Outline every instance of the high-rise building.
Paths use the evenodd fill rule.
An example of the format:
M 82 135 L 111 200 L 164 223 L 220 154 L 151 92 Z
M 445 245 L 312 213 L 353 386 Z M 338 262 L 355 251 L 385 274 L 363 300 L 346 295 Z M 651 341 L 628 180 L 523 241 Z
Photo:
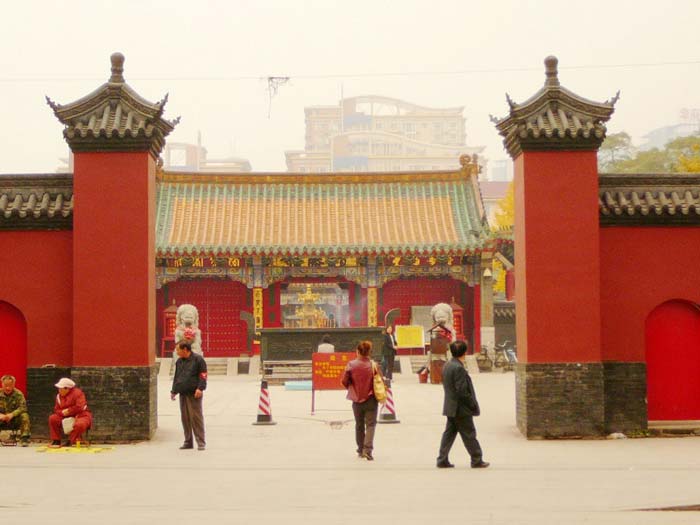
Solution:
M 463 154 L 479 154 L 484 150 L 484 146 L 474 147 L 466 146 L 464 107 L 444 108 L 427 108 L 392 98 L 376 96 L 362 96 L 342 99 L 337 106 L 313 106 L 305 108 L 306 133 L 304 150 L 285 151 L 288 172 L 357 172 L 435 170 L 451 170 L 459 167 L 459 156 Z

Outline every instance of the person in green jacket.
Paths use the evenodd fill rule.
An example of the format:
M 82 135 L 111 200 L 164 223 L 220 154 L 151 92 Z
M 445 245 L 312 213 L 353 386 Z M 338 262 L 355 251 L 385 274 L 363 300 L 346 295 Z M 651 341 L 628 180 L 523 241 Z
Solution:
M 5 375 L 0 379 L 2 387 L 0 391 L 0 430 L 19 430 L 20 438 L 20 444 L 24 447 L 28 446 L 30 438 L 30 421 L 25 398 L 22 392 L 15 387 L 16 380 L 14 376 L 10 375 Z

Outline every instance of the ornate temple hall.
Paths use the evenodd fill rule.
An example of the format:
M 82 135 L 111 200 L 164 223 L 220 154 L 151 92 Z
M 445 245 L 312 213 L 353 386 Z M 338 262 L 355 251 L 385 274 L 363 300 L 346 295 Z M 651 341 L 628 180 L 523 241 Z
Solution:
M 484 332 L 487 338 L 493 337 L 493 323 L 490 305 L 481 306 L 481 297 L 491 298 L 490 264 L 498 241 L 489 234 L 478 184 L 479 166 L 476 157 L 462 156 L 459 170 L 430 172 L 339 174 L 193 174 L 161 172 L 157 173 L 156 264 L 158 322 L 157 348 L 167 349 L 168 329 L 166 309 L 173 304 L 193 303 L 199 310 L 205 356 L 220 357 L 247 355 L 259 352 L 246 337 L 251 328 L 323 329 L 383 326 L 388 311 L 398 312 L 394 324 L 412 324 L 411 308 L 453 302 L 464 309 L 464 323 L 457 330 L 473 344 L 478 345 Z M 482 287 L 490 291 L 482 295 Z

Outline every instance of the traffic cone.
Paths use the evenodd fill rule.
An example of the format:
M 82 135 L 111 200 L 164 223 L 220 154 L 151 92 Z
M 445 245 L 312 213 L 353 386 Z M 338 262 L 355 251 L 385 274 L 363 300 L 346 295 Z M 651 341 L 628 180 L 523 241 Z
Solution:
M 378 423 L 387 424 L 401 423 L 397 418 L 396 413 L 391 386 L 391 380 L 385 380 L 386 384 L 386 390 L 387 396 L 386 403 L 382 407 L 379 414 Z
M 270 400 L 267 381 L 261 381 L 261 386 L 257 418 L 253 425 L 275 425 L 277 422 L 272 421 Z

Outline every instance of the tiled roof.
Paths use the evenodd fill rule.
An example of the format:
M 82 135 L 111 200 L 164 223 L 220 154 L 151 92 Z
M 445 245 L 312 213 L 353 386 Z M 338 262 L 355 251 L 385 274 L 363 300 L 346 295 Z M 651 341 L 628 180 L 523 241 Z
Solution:
M 643 224 L 663 225 L 668 224 L 693 224 L 700 225 L 700 174 L 659 174 L 655 175 L 643 174 L 600 174 L 599 179 L 599 199 L 600 221 L 602 225 Z
M 171 122 L 162 118 L 167 96 L 157 103 L 151 103 L 140 96 L 126 83 L 122 74 L 124 58 L 122 54 L 116 53 L 111 56 L 112 66 L 112 74 L 108 82 L 104 84 L 88 95 L 74 102 L 64 105 L 56 104 L 47 97 L 47 101 L 57 117 L 65 126 L 64 137 L 73 151 L 111 151 L 150 150 L 157 157 L 164 146 L 166 136 L 173 130 L 179 119 Z
M 221 176 L 162 174 L 159 181 L 156 244 L 158 254 L 193 253 L 282 255 L 289 254 L 385 254 L 426 252 L 463 253 L 481 249 L 487 233 L 482 221 L 483 212 L 475 176 L 462 170 L 450 172 L 343 175 L 254 174 Z
M 73 193 L 72 174 L 27 174 L 25 175 L 0 175 L 0 229 L 6 230 L 25 229 L 69 229 L 72 225 L 73 203 Z
M 525 150 L 582 149 L 593 149 L 599 147 L 605 137 L 606 131 L 605 122 L 610 118 L 619 94 L 611 100 L 601 103 L 591 101 L 577 95 L 560 85 L 557 70 L 558 59 L 550 56 L 545 59 L 546 71 L 546 81 L 544 87 L 522 104 L 515 103 L 507 95 L 507 100 L 510 107 L 510 114 L 501 120 L 491 117 L 503 139 L 504 145 L 513 159 Z

